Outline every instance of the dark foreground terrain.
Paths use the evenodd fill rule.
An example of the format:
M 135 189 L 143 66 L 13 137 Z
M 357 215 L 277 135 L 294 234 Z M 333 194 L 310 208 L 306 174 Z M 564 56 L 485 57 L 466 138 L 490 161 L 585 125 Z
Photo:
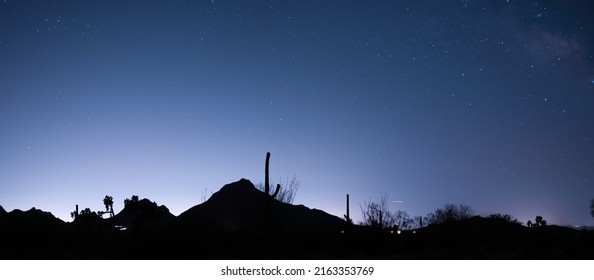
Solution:
M 0 259 L 594 259 L 594 232 L 555 226 L 529 228 L 499 219 L 477 217 L 454 223 L 429 226 L 415 231 L 394 232 L 344 224 L 344 220 L 319 210 L 280 203 L 255 188 L 249 181 L 243 179 L 224 187 L 207 201 L 191 208 L 177 217 L 171 214 L 165 206 L 159 206 L 146 199 L 130 203 L 119 213 L 110 219 L 103 219 L 94 214 L 83 215 L 68 223 L 59 220 L 50 213 L 34 209 L 26 211 L 15 210 L 9 213 L 0 207 Z

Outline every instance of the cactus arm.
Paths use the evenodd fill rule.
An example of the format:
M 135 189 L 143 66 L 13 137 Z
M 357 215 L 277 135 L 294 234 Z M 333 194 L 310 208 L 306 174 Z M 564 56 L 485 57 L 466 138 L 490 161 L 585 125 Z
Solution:
M 267 152 L 266 156 L 265 167 L 265 193 L 268 194 L 270 193 L 269 178 L 269 166 L 270 152 Z
M 272 198 L 274 198 L 278 195 L 280 188 L 280 184 L 277 184 L 274 194 L 273 193 Z

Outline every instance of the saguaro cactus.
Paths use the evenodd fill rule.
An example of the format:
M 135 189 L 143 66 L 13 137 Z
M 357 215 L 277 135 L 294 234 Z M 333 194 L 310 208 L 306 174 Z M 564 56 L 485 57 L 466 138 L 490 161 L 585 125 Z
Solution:
M 350 205 L 349 194 L 346 194 L 346 215 L 344 215 L 345 220 L 347 224 L 352 224 L 352 221 L 350 217 Z
M 269 172 L 269 166 L 270 152 L 267 152 L 266 156 L 265 167 L 265 190 L 264 192 L 268 195 L 270 195 L 270 191 Z M 277 184 L 276 188 L 273 194 L 272 193 L 272 198 L 275 198 L 278 194 L 280 190 L 280 184 Z
M 75 209 L 75 211 L 73 212 L 71 212 L 71 217 L 76 220 L 76 218 L 78 218 L 79 213 L 79 209 L 78 204 L 76 204 Z

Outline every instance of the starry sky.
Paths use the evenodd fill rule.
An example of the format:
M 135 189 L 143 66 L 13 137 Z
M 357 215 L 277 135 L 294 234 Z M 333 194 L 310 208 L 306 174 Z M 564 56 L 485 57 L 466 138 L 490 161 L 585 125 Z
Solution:
M 224 185 L 245 177 L 255 183 L 263 182 L 265 154 L 271 152 L 270 170 L 273 181 L 295 176 L 302 182 L 295 202 L 342 217 L 345 212 L 345 194 L 350 193 L 353 220 L 361 220 L 359 205 L 384 193 L 389 195 L 391 211 L 404 210 L 412 216 L 425 215 L 448 203 L 471 205 L 477 214 L 508 213 L 524 222 L 540 214 L 551 223 L 567 225 L 593 225 L 588 206 L 594 195 L 594 22 L 590 19 L 594 8 L 592 1 L 516 1 L 512 0 L 464 1 L 24 1 L 6 0 L 0 2 L 0 203 L 7 211 L 37 207 L 68 222 L 75 205 L 103 211 L 103 196 L 113 195 L 115 212 L 123 209 L 123 200 L 135 194 L 166 205 L 175 216 L 197 204 Z

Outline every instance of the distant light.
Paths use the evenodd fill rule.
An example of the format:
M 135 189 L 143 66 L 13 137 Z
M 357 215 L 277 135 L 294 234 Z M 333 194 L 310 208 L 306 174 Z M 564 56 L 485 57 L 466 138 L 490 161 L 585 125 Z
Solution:
M 416 234 L 416 231 L 411 232 L 414 234 Z
M 114 228 L 119 231 L 126 231 L 127 229 L 126 227 L 119 225 L 115 225 Z
M 343 234 L 346 232 L 343 230 L 341 230 L 340 233 Z
M 399 234 L 401 234 L 401 230 L 397 230 L 397 234 L 401 235 Z

